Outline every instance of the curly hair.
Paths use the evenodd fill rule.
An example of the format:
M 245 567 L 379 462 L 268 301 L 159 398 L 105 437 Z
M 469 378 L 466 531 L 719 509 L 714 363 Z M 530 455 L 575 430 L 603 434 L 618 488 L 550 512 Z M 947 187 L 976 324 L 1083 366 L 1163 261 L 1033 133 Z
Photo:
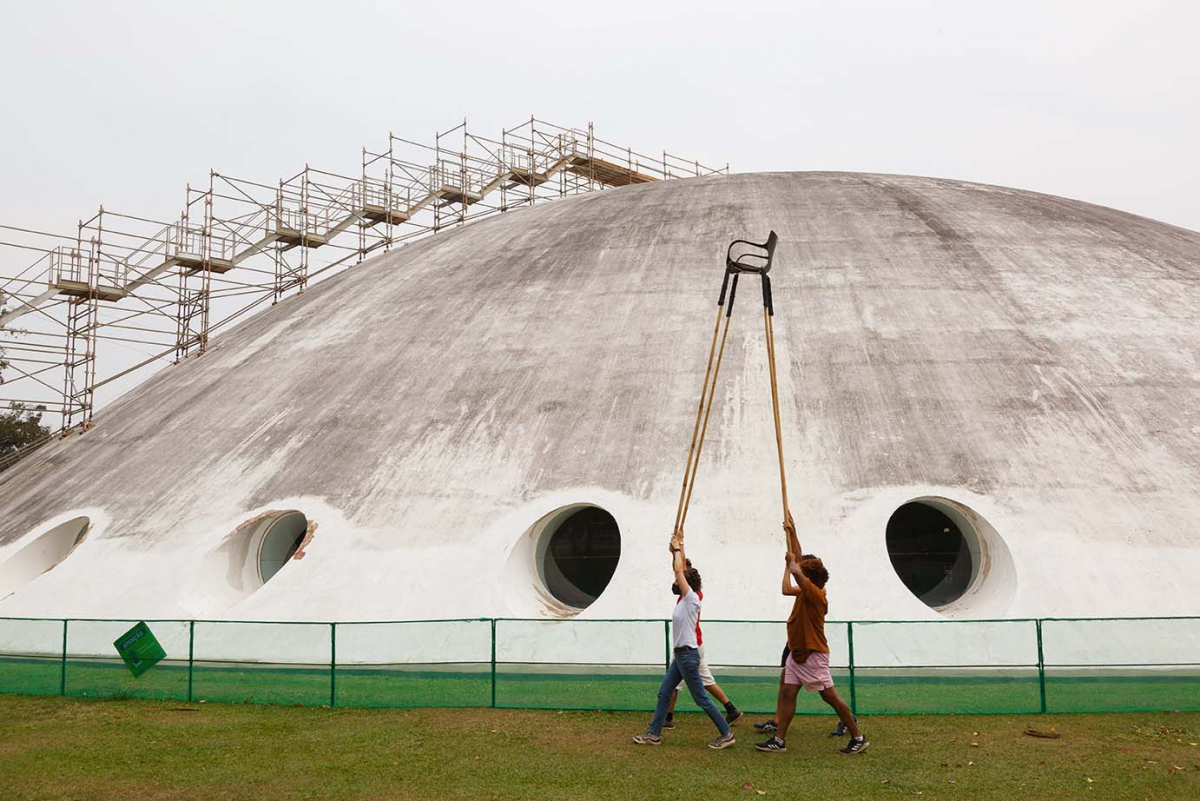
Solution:
M 818 588 L 824 588 L 829 578 L 829 573 L 820 558 L 813 555 L 806 554 L 802 558 L 799 564 L 801 570 L 806 577 Z
M 701 576 L 698 570 L 689 566 L 684 570 L 684 576 L 690 588 L 694 591 L 700 591 L 702 582 Z M 688 563 L 690 564 L 690 559 Z

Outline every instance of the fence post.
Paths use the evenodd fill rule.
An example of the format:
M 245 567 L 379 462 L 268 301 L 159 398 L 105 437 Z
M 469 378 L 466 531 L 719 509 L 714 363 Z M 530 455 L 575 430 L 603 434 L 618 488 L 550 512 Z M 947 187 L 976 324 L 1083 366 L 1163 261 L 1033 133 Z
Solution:
M 1037 662 L 1039 682 L 1040 702 L 1040 713 L 1047 713 L 1045 669 L 1044 660 L 1043 643 L 1042 620 L 1038 618 L 1035 622 L 1036 627 L 1037 645 Z
M 497 622 L 495 618 L 490 619 L 491 637 L 490 672 L 490 707 L 495 709 L 496 705 L 497 688 L 496 663 L 496 634 Z
M 65 696 L 66 682 L 67 656 L 67 640 L 68 620 L 63 618 L 62 643 L 62 654 L 60 668 L 60 695 Z
M 669 670 L 671 661 L 672 650 L 671 646 L 670 625 L 670 621 L 664 619 L 664 670 Z
M 847 621 L 847 636 L 849 668 L 849 677 L 850 707 L 853 715 L 857 714 L 855 670 L 853 639 L 853 622 Z
M 330 622 L 331 647 L 330 666 L 330 708 L 336 707 L 337 702 L 336 693 L 336 622 Z
M 187 700 L 190 704 L 194 699 L 193 686 L 194 658 L 194 633 L 195 621 L 191 620 L 189 623 L 188 670 Z

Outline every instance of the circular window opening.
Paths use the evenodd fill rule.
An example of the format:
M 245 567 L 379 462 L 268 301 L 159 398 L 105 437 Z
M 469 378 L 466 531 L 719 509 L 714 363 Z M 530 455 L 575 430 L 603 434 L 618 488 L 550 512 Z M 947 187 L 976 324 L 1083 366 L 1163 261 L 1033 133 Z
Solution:
M 257 548 L 257 567 L 259 580 L 264 584 L 276 575 L 295 555 L 303 544 L 308 530 L 308 520 L 302 512 L 290 511 L 279 514 L 265 521 L 264 530 Z
M 613 516 L 603 509 L 593 506 L 575 506 L 561 509 L 543 519 L 541 529 L 537 537 L 536 560 L 538 574 L 549 594 L 558 602 L 576 610 L 586 609 L 600 596 L 614 575 L 620 558 L 621 542 L 619 529 Z
M 90 527 L 90 519 L 84 515 L 69 520 L 54 527 L 37 537 L 0 565 L 0 599 L 12 594 L 23 585 L 55 567 L 64 560 L 85 537 Z
M 979 541 L 972 526 L 962 525 L 938 506 L 923 500 L 903 504 L 889 519 L 886 536 L 888 553 L 893 567 L 905 586 L 925 604 L 936 609 L 954 603 L 966 593 L 975 577 L 979 558 Z

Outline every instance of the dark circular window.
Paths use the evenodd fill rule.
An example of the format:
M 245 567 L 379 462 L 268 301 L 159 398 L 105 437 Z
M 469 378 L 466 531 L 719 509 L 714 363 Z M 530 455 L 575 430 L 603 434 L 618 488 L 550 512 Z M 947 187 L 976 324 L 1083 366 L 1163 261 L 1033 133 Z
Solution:
M 581 609 L 590 605 L 604 591 L 615 572 L 619 560 L 621 544 L 618 526 L 612 515 L 598 507 L 588 506 L 572 510 L 558 520 L 552 520 L 541 535 L 544 549 L 539 560 L 539 571 L 547 590 L 559 602 Z
M 949 515 L 930 503 L 915 501 L 903 505 L 893 514 L 887 525 L 886 542 L 889 556 L 896 573 L 908 589 L 929 607 L 939 608 L 956 601 L 966 593 L 974 578 L 979 548 L 974 531 L 964 531 Z

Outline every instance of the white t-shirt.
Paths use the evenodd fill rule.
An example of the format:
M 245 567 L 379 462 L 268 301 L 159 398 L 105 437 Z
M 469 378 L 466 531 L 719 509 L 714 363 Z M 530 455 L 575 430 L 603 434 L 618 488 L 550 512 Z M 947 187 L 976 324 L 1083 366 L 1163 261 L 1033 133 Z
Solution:
M 696 632 L 701 608 L 701 602 L 696 591 L 690 591 L 674 607 L 672 618 L 672 626 L 673 648 L 683 647 L 698 648 L 697 636 Z

